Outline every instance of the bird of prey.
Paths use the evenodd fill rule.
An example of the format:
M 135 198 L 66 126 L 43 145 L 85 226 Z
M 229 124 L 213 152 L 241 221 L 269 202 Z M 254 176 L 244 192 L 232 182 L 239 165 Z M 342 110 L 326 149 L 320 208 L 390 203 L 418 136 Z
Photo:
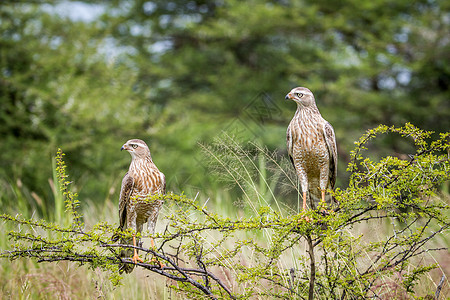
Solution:
M 337 150 L 334 129 L 321 115 L 316 105 L 314 95 L 308 88 L 302 87 L 298 87 L 293 89 L 286 95 L 285 99 L 297 102 L 297 110 L 287 129 L 287 150 L 298 177 L 303 194 L 303 212 L 306 208 L 306 202 L 308 194 L 313 208 L 314 208 L 314 200 L 320 199 L 324 204 L 326 189 L 333 189 L 334 187 L 337 175 Z
M 120 194 L 119 207 L 120 230 L 132 229 L 139 234 L 142 230 L 143 226 L 147 221 L 148 230 L 150 234 L 154 233 L 156 223 L 159 212 L 163 204 L 163 200 L 159 199 L 151 201 L 147 199 L 148 196 L 156 194 L 165 194 L 165 177 L 163 173 L 159 171 L 155 164 L 153 163 L 149 148 L 145 142 L 139 139 L 133 139 L 128 141 L 122 146 L 121 150 L 126 150 L 131 154 L 132 160 L 128 171 L 123 178 Z M 130 273 L 133 269 L 134 265 L 124 264 L 118 269 L 122 272 Z M 137 253 L 134 248 L 132 260 L 135 264 L 139 261 L 142 262 Z M 121 255 L 122 257 L 131 255 L 130 251 L 122 251 Z M 133 245 L 136 246 L 136 237 L 133 233 Z M 154 247 L 154 242 L 151 237 L 151 246 Z M 128 244 L 131 241 L 122 241 L 122 243 Z

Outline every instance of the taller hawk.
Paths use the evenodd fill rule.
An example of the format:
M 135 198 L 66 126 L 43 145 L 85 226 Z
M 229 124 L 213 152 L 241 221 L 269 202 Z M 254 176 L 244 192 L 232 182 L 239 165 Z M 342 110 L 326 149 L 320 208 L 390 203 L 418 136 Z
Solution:
M 293 89 L 286 95 L 285 99 L 292 100 L 297 103 L 297 110 L 287 129 L 287 147 L 289 156 L 298 176 L 303 195 L 303 210 L 306 210 L 306 200 L 309 193 L 312 207 L 314 207 L 313 199 L 320 199 L 325 202 L 325 190 L 334 188 L 337 175 L 337 150 L 334 129 L 321 115 L 316 105 L 314 95 L 308 88 L 302 87 L 298 87 Z
M 139 139 L 133 139 L 128 141 L 122 146 L 121 150 L 126 150 L 131 154 L 132 160 L 128 171 L 123 178 L 120 194 L 119 205 L 120 230 L 125 230 L 130 227 L 137 233 L 142 232 L 143 224 L 147 222 L 147 227 L 150 234 L 154 234 L 157 218 L 164 201 L 160 199 L 149 201 L 148 196 L 156 194 L 164 194 L 166 185 L 164 174 L 158 170 L 152 159 L 149 148 L 145 142 Z M 133 270 L 133 266 L 127 265 L 123 265 L 120 270 L 128 273 Z M 133 252 L 132 262 L 141 261 L 135 248 Z M 136 238 L 133 234 L 133 245 L 136 246 Z M 151 238 L 152 247 L 154 247 L 154 240 Z M 129 251 L 124 251 L 123 255 L 128 254 Z

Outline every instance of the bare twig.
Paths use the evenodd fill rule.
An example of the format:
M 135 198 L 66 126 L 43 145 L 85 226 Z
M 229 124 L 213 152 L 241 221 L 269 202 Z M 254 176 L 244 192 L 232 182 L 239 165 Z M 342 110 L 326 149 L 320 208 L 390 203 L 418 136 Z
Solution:
M 437 287 L 435 294 L 435 299 L 438 300 L 440 295 L 441 290 L 445 280 L 445 274 L 443 274 Z
M 309 255 L 310 259 L 310 270 L 309 289 L 308 298 L 309 300 L 313 300 L 314 296 L 314 289 L 316 274 L 315 260 L 314 253 L 314 248 L 312 239 L 310 234 L 307 234 L 305 237 L 308 244 L 308 249 L 307 251 Z

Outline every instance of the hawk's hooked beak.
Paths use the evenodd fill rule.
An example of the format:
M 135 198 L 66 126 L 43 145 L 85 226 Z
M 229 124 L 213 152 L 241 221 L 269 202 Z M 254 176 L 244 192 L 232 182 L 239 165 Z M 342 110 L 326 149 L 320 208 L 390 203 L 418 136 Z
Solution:
M 125 144 L 121 147 L 121 151 L 124 150 L 128 150 L 128 148 L 126 144 Z
M 291 94 L 290 93 L 285 96 L 285 100 L 291 100 Z

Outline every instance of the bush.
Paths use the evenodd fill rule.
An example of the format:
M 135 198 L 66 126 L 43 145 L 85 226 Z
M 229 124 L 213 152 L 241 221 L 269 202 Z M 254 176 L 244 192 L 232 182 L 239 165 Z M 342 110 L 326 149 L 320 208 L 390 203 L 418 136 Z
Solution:
M 211 147 L 205 146 L 204 150 L 217 164 L 243 191 L 242 204 L 251 208 L 243 216 L 233 219 L 218 214 L 183 194 L 156 195 L 149 198 L 165 198 L 165 231 L 153 235 L 158 248 L 136 247 L 149 256 L 139 267 L 169 279 L 172 288 L 187 297 L 244 299 L 258 297 L 290 299 L 294 298 L 347 299 L 381 297 L 405 298 L 415 295 L 418 281 L 437 266 L 426 259 L 427 255 L 449 250 L 439 236 L 449 230 L 448 205 L 441 191 L 450 178 L 449 166 L 450 133 L 441 133 L 438 138 L 431 140 L 431 134 L 408 124 L 401 128 L 380 126 L 367 132 L 356 144 L 348 170 L 351 174 L 349 187 L 336 190 L 332 193 L 339 204 L 325 215 L 313 210 L 302 212 L 280 204 L 282 196 L 277 187 L 290 183 L 295 190 L 296 185 L 279 160 L 260 147 L 245 150 L 232 140 L 221 140 Z M 77 210 L 79 203 L 76 195 L 70 191 L 62 151 L 58 151 L 56 158 L 59 183 L 66 202 L 67 225 L 3 214 L 0 218 L 19 226 L 7 234 L 12 242 L 11 249 L 2 251 L 1 257 L 11 259 L 28 258 L 41 262 L 70 261 L 109 272 L 112 284 L 120 284 L 119 264 L 132 264 L 131 258 L 120 258 L 120 250 L 134 246 L 111 243 L 111 236 L 117 233 L 129 238 L 132 232 L 116 232 L 115 225 L 101 222 L 89 229 L 84 226 L 83 217 Z M 388 156 L 377 162 L 363 156 L 368 143 L 381 134 L 397 134 L 406 139 L 412 138 L 416 151 L 405 159 Z M 437 298 L 445 280 L 441 280 L 435 291 L 427 290 L 428 295 L 433 291 Z M 165 264 L 162 269 L 155 259 Z

